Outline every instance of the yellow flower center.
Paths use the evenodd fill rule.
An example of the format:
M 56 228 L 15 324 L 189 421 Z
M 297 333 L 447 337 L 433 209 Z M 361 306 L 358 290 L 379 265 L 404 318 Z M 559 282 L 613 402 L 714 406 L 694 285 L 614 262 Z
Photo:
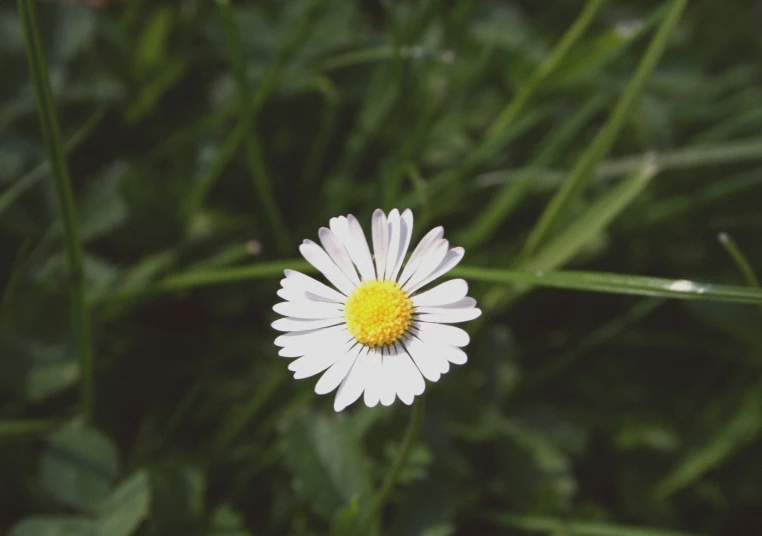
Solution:
M 411 300 L 396 282 L 388 280 L 370 280 L 364 282 L 351 293 L 345 305 L 344 313 L 349 331 L 358 341 L 366 345 L 375 347 L 387 345 L 401 338 L 410 326 L 413 308 Z

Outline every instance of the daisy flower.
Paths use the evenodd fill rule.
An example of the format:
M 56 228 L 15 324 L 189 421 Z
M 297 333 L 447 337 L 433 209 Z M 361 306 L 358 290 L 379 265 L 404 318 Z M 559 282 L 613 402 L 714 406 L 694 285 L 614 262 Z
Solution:
M 425 389 L 425 379 L 434 382 L 449 371 L 450 364 L 464 365 L 468 358 L 461 348 L 468 344 L 470 336 L 463 330 L 450 324 L 476 319 L 481 314 L 474 299 L 467 296 L 468 285 L 462 278 L 447 281 L 427 290 L 423 289 L 457 265 L 464 256 L 464 248 L 450 248 L 441 226 L 427 233 L 404 264 L 413 231 L 413 213 L 393 210 L 387 215 L 378 208 L 372 216 L 372 256 L 363 230 L 354 215 L 331 218 L 329 228 L 322 227 L 318 233 L 322 246 L 305 239 L 299 251 L 335 288 L 297 271 L 286 270 L 278 294 L 285 301 L 274 306 L 274 311 L 284 316 L 272 324 L 273 328 L 284 333 L 275 339 L 281 357 L 296 358 L 288 367 L 298 380 L 323 373 L 315 387 L 316 394 L 326 394 L 338 388 L 333 408 L 339 412 L 363 396 L 367 407 L 392 404 L 396 397 L 409 406 Z

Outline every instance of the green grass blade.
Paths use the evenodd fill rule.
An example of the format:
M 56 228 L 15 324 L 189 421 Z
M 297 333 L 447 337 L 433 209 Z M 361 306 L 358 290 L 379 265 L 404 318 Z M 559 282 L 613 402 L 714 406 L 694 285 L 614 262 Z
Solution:
M 312 0 L 301 21 L 289 40 L 280 53 L 276 61 L 267 72 L 251 98 L 247 100 L 246 106 L 241 110 L 242 116 L 233 130 L 223 144 L 216 158 L 205 175 L 200 179 L 194 190 L 189 196 L 184 207 L 186 214 L 190 214 L 203 205 L 207 196 L 232 158 L 247 138 L 255 123 L 257 115 L 280 81 L 286 66 L 309 35 L 315 21 L 325 5 L 327 0 Z M 259 166 L 258 160 L 248 162 L 252 168 Z M 262 173 L 262 169 L 256 169 L 255 177 Z M 253 156 L 261 162 L 261 156 Z M 224 6 L 224 1 L 217 4 Z
M 525 84 L 516 95 L 492 123 L 485 134 L 484 143 L 490 144 L 498 140 L 530 101 L 545 80 L 555 71 L 582 36 L 587 28 L 593 21 L 597 13 L 607 0 L 588 0 L 579 15 L 547 57 L 533 73 Z
M 546 237 L 558 220 L 562 218 L 574 201 L 594 176 L 595 169 L 608 152 L 620 133 L 638 101 L 649 79 L 665 50 L 674 29 L 685 7 L 687 0 L 673 0 L 665 17 L 636 71 L 606 124 L 581 158 L 561 188 L 551 200 L 530 235 L 523 252 L 525 258 L 530 257 Z
M 449 185 L 457 182 L 506 145 L 521 131 L 516 123 L 545 80 L 555 71 L 589 26 L 606 0 L 588 0 L 580 14 L 548 56 L 533 73 L 525 84 L 490 125 L 479 144 L 457 168 L 444 173 L 432 180 L 432 187 L 439 191 Z M 531 115 L 537 115 L 537 110 L 533 110 Z
M 280 373 L 275 373 L 249 400 L 247 404 L 239 411 L 235 412 L 223 425 L 220 431 L 215 438 L 214 447 L 217 454 L 223 454 L 225 450 L 233 443 L 238 436 L 252 420 L 256 416 L 259 411 L 278 389 L 286 378 L 284 374 Z
M 505 184 L 463 232 L 457 241 L 466 248 L 478 246 L 486 242 L 521 202 L 529 192 L 537 172 L 534 168 L 549 166 L 568 144 L 588 123 L 595 113 L 601 110 L 605 100 L 599 96 L 595 96 L 569 118 L 565 123 L 546 138 L 537 154 L 532 160 L 529 166 L 523 169 L 512 178 L 511 182 Z
M 697 481 L 708 472 L 730 458 L 734 453 L 757 440 L 762 432 L 762 383 L 758 383 L 747 390 L 737 412 L 722 425 L 706 443 L 688 455 L 658 483 L 655 489 L 655 495 L 657 499 L 662 500 Z
M 50 169 L 49 162 L 46 160 L 35 167 L 25 175 L 18 180 L 0 196 L 0 215 L 27 191 L 42 180 L 46 176 Z M 64 145 L 64 154 L 68 156 L 73 151 L 94 131 L 105 115 L 107 108 L 105 105 L 96 110 L 96 111 L 74 134 Z
M 704 167 L 735 163 L 752 162 L 762 160 L 762 139 L 749 139 L 736 142 L 687 148 L 660 152 L 649 152 L 658 168 L 663 171 L 699 169 Z M 641 165 L 646 153 L 604 161 L 595 172 L 595 180 L 602 181 L 614 179 L 635 171 Z M 552 188 L 563 182 L 565 176 L 564 172 L 547 169 L 536 169 L 534 183 L 537 190 Z M 513 169 L 496 171 L 489 174 L 481 182 L 484 187 L 511 183 L 517 174 L 529 171 L 531 166 Z
M 718 235 L 718 240 L 733 260 L 749 286 L 758 288 L 760 286 L 759 281 L 754 270 L 746 257 L 734 241 L 728 234 L 723 232 Z
M 272 187 L 270 178 L 266 168 L 259 139 L 252 131 L 245 136 L 244 143 L 246 160 L 260 206 L 268 221 L 271 231 L 275 238 L 278 251 L 285 252 L 290 241 L 284 219 L 278 207 Z M 250 95 L 245 71 L 246 67 L 244 54 L 234 16 L 233 9 L 229 0 L 216 0 L 216 4 L 222 25 L 228 56 L 237 86 L 241 109 L 247 109 Z
M 762 304 L 762 290 L 736 286 L 722 285 L 680 279 L 676 280 L 652 277 L 592 272 L 570 271 L 540 271 L 532 272 L 470 267 L 457 267 L 452 270 L 451 275 L 465 278 L 471 281 L 478 281 L 520 286 L 524 285 L 617 294 L 634 295 L 667 298 L 703 300 L 749 304 Z
M 52 420 L 4 420 L 0 422 L 0 442 L 5 440 L 22 438 L 28 436 L 35 436 L 43 434 L 60 426 L 63 422 Z
M 69 276 L 71 319 L 74 335 L 74 342 L 80 365 L 81 383 L 81 411 L 86 420 L 92 420 L 94 407 L 94 377 L 90 317 L 83 270 L 83 254 L 75 203 L 54 102 L 48 78 L 46 61 L 44 55 L 34 4 L 32 0 L 18 0 L 18 6 L 24 37 L 32 83 L 37 104 L 39 118 L 53 175 L 56 198 L 63 235 Z
M 502 514 L 493 514 L 488 516 L 489 520 L 496 524 L 504 527 L 539 533 L 561 534 L 569 536 L 695 536 L 688 533 L 656 528 L 648 528 L 632 527 L 593 522 L 577 521 L 568 521 L 560 519 Z
M 533 257 L 525 263 L 521 264 L 521 268 L 529 270 L 548 270 L 557 268 L 563 265 L 571 259 L 590 242 L 596 238 L 623 210 L 627 208 L 648 185 L 658 171 L 652 160 L 643 163 L 641 168 L 626 178 L 618 185 L 587 209 L 581 217 L 575 221 L 562 232 L 557 235 Z
M 548 287 L 561 289 L 668 298 L 704 300 L 748 304 L 762 304 L 762 290 L 743 287 L 715 284 L 685 280 L 678 280 L 641 276 L 575 271 L 539 271 L 535 272 L 469 267 L 456 267 L 450 274 L 457 277 L 463 277 L 469 280 L 510 285 Z M 278 261 L 258 263 L 253 265 L 212 270 L 194 270 L 170 276 L 147 288 L 113 294 L 111 300 L 148 292 L 182 291 L 198 287 L 257 279 L 280 278 L 286 268 L 309 273 L 315 273 L 315 269 L 305 261 L 297 260 Z

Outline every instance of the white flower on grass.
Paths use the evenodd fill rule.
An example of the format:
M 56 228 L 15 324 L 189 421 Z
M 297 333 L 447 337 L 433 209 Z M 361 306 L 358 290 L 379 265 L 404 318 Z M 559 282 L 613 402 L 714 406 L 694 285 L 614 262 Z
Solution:
M 435 382 L 454 364 L 465 364 L 468 356 L 460 349 L 469 343 L 468 333 L 452 324 L 475 319 L 481 314 L 474 299 L 466 296 L 468 289 L 466 281 L 459 279 L 450 280 L 425 291 L 420 290 L 452 269 L 464 256 L 464 248 L 450 248 L 442 227 L 437 227 L 424 236 L 403 267 L 413 230 L 413 212 L 393 210 L 387 215 L 379 208 L 372 216 L 373 257 L 362 229 L 355 216 L 332 218 L 328 228 L 321 228 L 318 233 L 322 248 L 311 240 L 305 240 L 299 249 L 305 259 L 322 273 L 335 289 L 299 272 L 287 269 L 278 294 L 285 301 L 274 306 L 274 310 L 285 317 L 271 324 L 275 329 L 286 333 L 276 338 L 275 344 L 281 347 L 278 355 L 296 359 L 288 366 L 298 380 L 325 372 L 314 387 L 317 394 L 325 394 L 338 389 L 333 408 L 339 412 L 363 395 L 366 406 L 391 405 L 397 397 L 408 406 L 425 390 L 425 379 Z

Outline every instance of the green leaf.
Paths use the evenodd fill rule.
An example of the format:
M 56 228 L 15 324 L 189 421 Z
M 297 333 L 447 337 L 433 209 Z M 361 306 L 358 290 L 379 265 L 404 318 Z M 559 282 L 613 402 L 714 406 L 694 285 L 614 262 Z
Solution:
M 41 458 L 39 482 L 41 486 L 52 498 L 79 511 L 91 513 L 95 512 L 103 500 L 112 490 L 119 472 L 119 463 L 116 448 L 110 440 L 98 432 L 88 427 L 69 426 L 52 435 Z
M 326 518 L 330 518 L 336 510 L 347 504 L 356 497 L 368 497 L 371 492 L 371 481 L 366 461 L 361 452 L 357 441 L 351 436 L 344 423 L 339 417 L 327 417 L 320 414 L 313 413 L 300 415 L 293 419 L 284 434 L 284 453 L 286 461 L 292 472 L 300 481 L 301 493 L 314 504 L 318 511 Z
M 97 530 L 98 536 L 130 536 L 148 516 L 151 497 L 148 476 L 145 471 L 139 471 L 120 485 L 98 508 Z
M 122 179 L 125 175 L 125 166 L 117 164 L 113 166 L 95 180 L 89 182 L 80 205 L 80 226 L 82 238 L 85 242 L 107 235 L 126 221 L 128 214 L 128 208 L 121 194 Z
M 56 516 L 46 517 L 40 516 L 25 519 L 16 524 L 10 531 L 8 536 L 98 536 L 95 525 L 91 520 L 72 516 Z
M 209 530 L 206 536 L 250 536 L 250 534 L 245 528 L 243 516 L 232 508 L 231 505 L 223 504 L 213 512 Z
M 171 462 L 152 468 L 150 473 L 152 506 L 152 519 L 162 533 L 194 534 L 204 514 L 204 500 L 206 484 L 203 473 L 195 467 L 177 462 Z
M 641 528 L 607 524 L 603 523 L 576 521 L 569 521 L 558 519 L 539 517 L 521 516 L 506 514 L 494 514 L 488 516 L 489 520 L 498 525 L 505 527 L 538 533 L 561 534 L 572 536 L 694 536 L 688 533 L 656 528 Z
M 79 368 L 69 345 L 63 343 L 57 344 L 46 344 L 3 337 L 0 341 L 0 389 L 5 389 L 11 391 L 21 391 L 27 400 L 38 402 L 58 393 L 74 384 L 79 376 Z

